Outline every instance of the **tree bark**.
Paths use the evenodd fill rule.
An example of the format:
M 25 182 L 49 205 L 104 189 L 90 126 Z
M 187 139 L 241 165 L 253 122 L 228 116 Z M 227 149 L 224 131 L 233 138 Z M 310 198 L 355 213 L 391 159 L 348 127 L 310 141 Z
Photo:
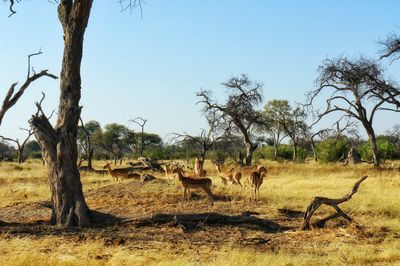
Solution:
M 35 130 L 35 135 L 41 147 L 43 156 L 47 167 L 51 190 L 52 204 L 53 205 L 51 219 L 52 224 L 60 226 L 76 226 L 83 227 L 89 225 L 89 210 L 84 198 L 80 176 L 76 162 L 78 157 L 77 140 L 78 125 L 81 109 L 79 105 L 79 101 L 81 96 L 81 82 L 80 69 L 83 51 L 83 42 L 85 30 L 87 25 L 93 0 L 70 1 L 72 0 L 62 0 L 58 7 L 58 15 L 64 31 L 64 50 L 61 74 L 60 77 L 60 98 L 57 123 L 55 128 L 52 127 L 47 118 L 43 113 L 34 115 L 30 121 L 31 125 Z
M 88 154 L 88 159 L 87 157 L 88 163 L 88 168 L 89 170 L 93 170 L 92 162 L 93 158 L 93 148 L 90 146 Z
M 24 162 L 23 153 L 23 147 L 22 149 L 18 149 L 18 164 L 22 164 Z
M 278 158 L 278 149 L 279 147 L 277 142 L 275 140 L 273 145 L 274 149 L 274 160 L 277 160 Z
M 376 137 L 374 133 L 370 135 L 369 136 L 371 143 L 371 147 L 372 151 L 373 159 L 374 166 L 379 167 L 380 165 L 380 158 L 378 149 L 376 141 Z
M 246 143 L 246 154 L 245 163 L 247 166 L 251 166 L 252 162 L 253 154 L 257 146 L 250 143 Z
M 293 141 L 293 161 L 296 162 L 297 158 L 297 146 L 298 146 L 296 141 Z
M 374 130 L 370 124 L 371 123 L 363 123 L 365 128 L 367 132 L 367 134 L 371 143 L 371 147 L 373 159 L 373 162 L 375 167 L 379 167 L 380 165 L 380 158 L 376 141 L 376 136 Z

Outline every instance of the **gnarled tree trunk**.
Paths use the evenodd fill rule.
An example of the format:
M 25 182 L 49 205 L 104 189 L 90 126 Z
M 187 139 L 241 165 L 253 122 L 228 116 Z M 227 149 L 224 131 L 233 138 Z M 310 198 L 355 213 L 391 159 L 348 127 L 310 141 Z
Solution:
M 85 226 L 89 224 L 89 210 L 84 198 L 78 169 L 76 163 L 78 157 L 77 144 L 77 139 L 78 123 L 81 109 L 79 105 L 79 101 L 81 96 L 81 84 L 80 69 L 83 50 L 83 42 L 85 30 L 87 25 L 93 0 L 62 0 L 58 7 L 58 15 L 64 31 L 64 50 L 61 74 L 60 77 L 60 91 L 61 89 L 57 123 L 54 129 L 44 114 L 38 112 L 30 121 L 31 125 L 35 130 L 35 135 L 42 149 L 43 157 L 46 163 L 52 195 L 52 201 L 53 207 L 51 219 L 52 224 L 63 226 Z

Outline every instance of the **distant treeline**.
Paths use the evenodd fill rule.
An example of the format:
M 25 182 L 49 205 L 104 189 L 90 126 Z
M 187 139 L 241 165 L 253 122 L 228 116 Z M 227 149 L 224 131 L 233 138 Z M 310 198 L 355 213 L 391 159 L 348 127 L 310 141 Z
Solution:
M 92 158 L 96 160 L 114 160 L 118 162 L 124 160 L 133 160 L 142 156 L 158 160 L 184 160 L 191 161 L 194 157 L 199 156 L 202 148 L 196 137 L 190 138 L 178 139 L 173 143 L 165 143 L 158 134 L 145 132 L 141 133 L 134 132 L 123 125 L 115 124 L 108 124 L 103 129 L 97 121 L 91 121 L 85 124 L 86 133 L 80 128 L 78 136 L 78 147 L 81 160 L 86 160 L 89 152 L 88 145 L 89 140 L 92 151 Z M 307 159 L 314 159 L 321 162 L 327 163 L 344 161 L 348 156 L 350 150 L 363 161 L 372 162 L 372 154 L 369 141 L 354 137 L 333 133 L 322 136 L 312 144 L 308 137 L 298 139 L 297 161 L 303 161 Z M 240 163 L 246 151 L 240 136 L 228 136 L 217 141 L 209 148 L 205 154 L 206 159 L 217 161 L 231 160 Z M 256 139 L 257 148 L 254 153 L 254 160 L 258 161 L 262 159 L 273 160 L 293 160 L 293 147 L 292 143 L 279 144 L 277 150 L 271 137 L 261 135 Z M 399 126 L 395 126 L 391 131 L 377 137 L 377 143 L 380 156 L 383 160 L 393 160 L 400 159 L 400 141 Z M 0 142 L 0 160 L 5 161 L 17 160 L 18 151 L 7 142 Z M 34 140 L 30 140 L 25 146 L 22 157 L 36 159 L 41 158 L 41 150 L 39 144 Z

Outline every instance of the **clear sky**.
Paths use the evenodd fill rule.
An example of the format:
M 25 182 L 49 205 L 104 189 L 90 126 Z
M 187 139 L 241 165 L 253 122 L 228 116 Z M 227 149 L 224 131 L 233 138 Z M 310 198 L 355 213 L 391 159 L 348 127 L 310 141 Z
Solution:
M 378 41 L 393 32 L 400 32 L 400 1 L 396 0 L 294 0 L 290 1 L 246 0 L 172 0 L 146 0 L 142 19 L 137 11 L 121 13 L 118 1 L 95 0 L 85 38 L 82 68 L 82 93 L 83 117 L 85 121 L 96 120 L 103 125 L 114 122 L 127 125 L 129 119 L 139 116 L 149 119 L 145 131 L 157 133 L 162 137 L 172 132 L 187 132 L 195 134 L 207 125 L 200 112 L 201 106 L 196 105 L 196 93 L 201 88 L 215 90 L 215 97 L 223 101 L 224 91 L 220 84 L 234 75 L 246 72 L 251 79 L 264 83 L 264 101 L 275 99 L 287 99 L 292 103 L 305 101 L 305 92 L 314 88 L 317 66 L 327 57 L 363 55 L 376 58 L 379 48 Z M 45 0 L 23 1 L 14 7 L 19 12 L 8 19 L 8 5 L 0 1 L 0 96 L 1 100 L 12 82 L 26 80 L 26 54 L 38 51 L 40 47 L 45 54 L 34 58 L 32 63 L 36 70 L 47 69 L 56 75 L 60 73 L 63 40 L 61 27 L 57 18 L 56 6 Z M 35 111 L 34 102 L 41 98 L 41 90 L 47 94 L 44 107 L 49 113 L 57 107 L 59 93 L 58 82 L 43 78 L 32 86 L 22 98 L 20 102 L 7 113 L 0 130 L 0 134 L 11 137 L 21 137 L 25 135 L 17 127 L 27 127 L 29 118 Z M 400 116 L 395 114 L 380 116 L 374 121 L 378 133 L 382 133 L 396 123 L 400 123 Z M 400 61 L 387 66 L 388 73 L 395 79 L 400 80 Z

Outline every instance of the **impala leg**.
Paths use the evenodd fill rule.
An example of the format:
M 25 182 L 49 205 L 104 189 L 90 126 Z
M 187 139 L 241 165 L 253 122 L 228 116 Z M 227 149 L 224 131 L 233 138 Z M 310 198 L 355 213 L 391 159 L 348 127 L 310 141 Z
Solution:
M 183 206 L 184 202 L 185 202 L 186 194 L 186 188 L 184 188 L 183 191 L 183 196 L 181 205 Z

